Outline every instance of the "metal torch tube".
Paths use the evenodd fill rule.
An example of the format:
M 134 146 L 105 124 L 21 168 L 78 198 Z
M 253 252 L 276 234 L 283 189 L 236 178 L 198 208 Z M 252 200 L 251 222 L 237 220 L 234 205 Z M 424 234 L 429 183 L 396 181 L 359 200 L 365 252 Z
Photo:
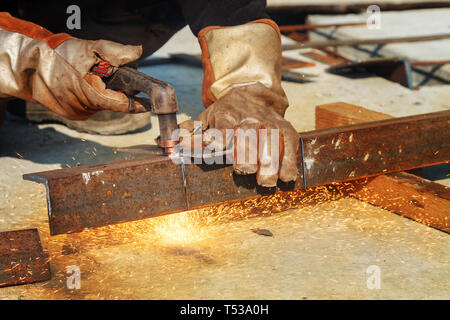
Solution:
M 170 154 L 174 147 L 178 142 L 173 135 L 174 130 L 178 129 L 177 119 L 176 117 L 176 113 L 172 113 L 170 114 L 158 114 L 158 118 L 160 130 L 160 141 L 161 147 L 165 148 L 166 152 Z

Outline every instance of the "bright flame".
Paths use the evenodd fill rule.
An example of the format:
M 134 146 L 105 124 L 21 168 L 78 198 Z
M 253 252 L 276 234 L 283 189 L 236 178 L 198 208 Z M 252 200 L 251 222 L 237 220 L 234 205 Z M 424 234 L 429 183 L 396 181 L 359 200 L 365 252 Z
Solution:
M 195 217 L 194 212 L 181 212 L 183 213 L 172 214 L 152 219 L 152 230 L 157 238 L 162 241 L 170 243 L 189 243 L 196 242 L 206 239 L 206 227 L 201 225 L 200 221 Z

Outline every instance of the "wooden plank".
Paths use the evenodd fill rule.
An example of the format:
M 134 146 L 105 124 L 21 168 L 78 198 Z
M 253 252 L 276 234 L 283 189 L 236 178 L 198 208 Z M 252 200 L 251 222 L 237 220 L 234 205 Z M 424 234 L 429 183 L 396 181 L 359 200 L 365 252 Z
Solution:
M 421 178 L 405 172 L 399 172 L 353 182 L 356 189 L 352 196 L 369 203 L 383 208 L 431 227 L 450 233 L 450 188 Z
M 296 31 L 288 33 L 287 32 L 286 36 L 297 42 L 303 43 L 309 41 L 309 35 L 308 33 L 294 32 Z
M 358 124 L 366 122 L 379 121 L 394 118 L 387 114 L 369 110 L 362 107 L 342 102 L 338 102 L 334 103 L 321 105 L 316 107 L 315 125 L 316 129 L 323 129 Z
M 355 191 L 352 196 L 369 203 L 386 209 L 424 224 L 449 233 L 450 229 L 450 188 L 427 180 L 405 172 L 398 172 L 352 182 L 355 187 Z M 316 109 L 316 128 L 323 129 L 335 126 L 345 126 L 370 121 L 374 121 L 393 118 L 386 114 L 369 110 L 361 107 L 341 102 L 317 106 Z
M 286 70 L 300 68 L 310 67 L 314 67 L 316 63 L 301 60 L 283 56 L 281 60 L 281 65 L 282 69 Z

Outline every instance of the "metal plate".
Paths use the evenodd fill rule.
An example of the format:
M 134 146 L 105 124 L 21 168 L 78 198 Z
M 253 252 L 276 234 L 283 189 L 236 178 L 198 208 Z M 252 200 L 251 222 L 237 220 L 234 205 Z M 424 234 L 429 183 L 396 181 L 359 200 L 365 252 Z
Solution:
M 45 281 L 50 280 L 51 276 L 48 260 L 48 256 L 43 252 L 40 239 L 39 234 L 37 229 L 25 229 L 27 230 L 9 231 L 0 233 L 0 287 Z

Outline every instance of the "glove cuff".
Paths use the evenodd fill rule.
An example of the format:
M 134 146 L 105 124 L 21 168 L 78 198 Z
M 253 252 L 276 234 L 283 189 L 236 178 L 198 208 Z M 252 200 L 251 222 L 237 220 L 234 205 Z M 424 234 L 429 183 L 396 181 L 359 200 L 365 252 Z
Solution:
M 125 94 L 111 90 L 106 89 L 103 80 L 89 72 L 93 65 L 101 60 L 107 60 L 111 65 L 118 66 L 139 58 L 143 49 L 139 46 L 127 46 L 105 40 L 90 41 L 73 38 L 67 34 L 55 34 L 33 23 L 18 19 L 5 12 L 0 12 L 0 43 L 6 44 L 0 47 L 0 66 L 2 73 L 0 80 L 0 98 L 9 97 L 17 97 L 33 102 L 41 103 L 58 114 L 72 120 L 84 120 L 100 109 L 107 109 L 124 112 L 128 111 L 128 99 Z
M 69 34 L 63 33 L 55 34 L 44 28 L 31 22 L 19 19 L 12 16 L 7 12 L 0 12 L 0 28 L 6 31 L 11 32 L 19 33 L 36 40 L 40 40 L 45 42 L 50 48 L 54 49 L 67 40 L 72 38 Z
M 250 85 L 259 82 L 279 95 L 285 98 L 286 104 L 275 110 L 283 116 L 288 104 L 286 97 L 281 85 L 281 37 L 278 27 L 275 22 L 269 19 L 260 19 L 243 25 L 228 27 L 213 26 L 202 29 L 199 34 L 198 38 L 202 51 L 202 63 L 204 71 L 202 94 L 202 101 L 206 107 L 222 97 L 234 87 Z

